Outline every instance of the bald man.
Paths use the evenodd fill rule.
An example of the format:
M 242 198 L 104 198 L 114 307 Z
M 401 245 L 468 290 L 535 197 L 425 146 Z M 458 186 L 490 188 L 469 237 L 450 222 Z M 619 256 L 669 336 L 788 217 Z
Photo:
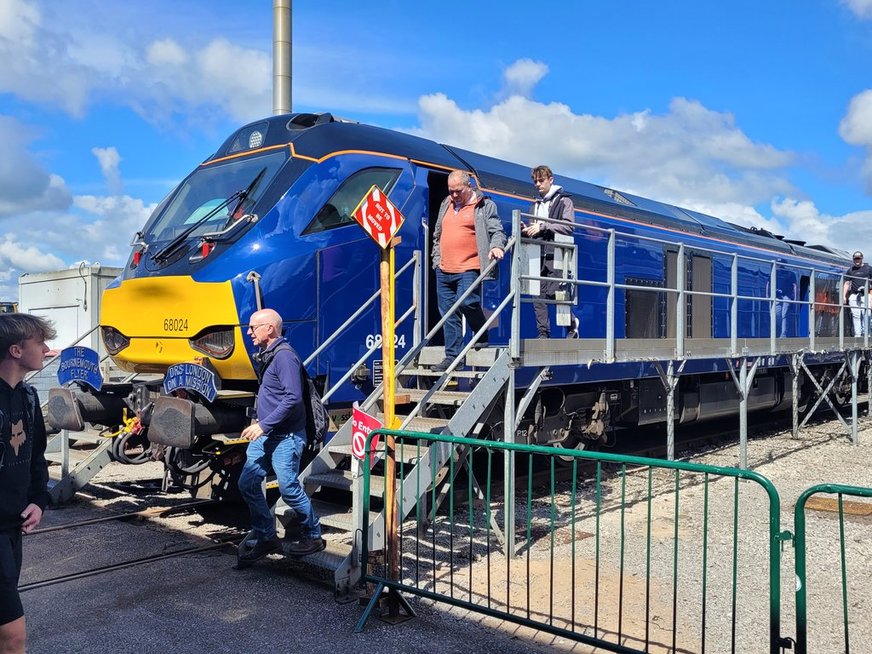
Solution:
M 252 314 L 248 327 L 248 333 L 254 345 L 260 349 L 260 383 L 256 403 L 256 421 L 242 431 L 241 437 L 249 440 L 245 463 L 238 482 L 239 489 L 249 508 L 251 517 L 253 538 L 245 540 L 249 548 L 239 553 L 239 561 L 250 562 L 282 549 L 276 533 L 275 523 L 262 489 L 262 484 L 270 469 L 274 471 L 282 498 L 297 514 L 300 520 L 300 539 L 289 544 L 287 552 L 298 557 L 325 549 L 319 520 L 298 478 L 302 454 L 307 444 L 306 421 L 301 363 L 298 355 L 282 336 L 282 318 L 273 309 L 262 309 Z
M 454 303 L 473 283 L 490 261 L 503 259 L 507 239 L 494 202 L 473 188 L 470 174 L 461 170 L 454 170 L 448 176 L 448 195 L 440 207 L 435 227 L 433 249 L 433 267 L 436 272 L 436 285 L 438 305 L 441 315 L 446 315 Z M 472 331 L 476 332 L 486 323 L 481 304 L 481 288 L 479 284 L 466 298 L 457 312 L 451 315 L 444 324 L 445 359 L 432 368 L 437 371 L 445 371 L 462 350 L 463 330 L 461 315 L 465 317 Z M 489 341 L 486 331 L 478 343 L 484 345 Z M 488 278 L 496 277 L 492 271 Z

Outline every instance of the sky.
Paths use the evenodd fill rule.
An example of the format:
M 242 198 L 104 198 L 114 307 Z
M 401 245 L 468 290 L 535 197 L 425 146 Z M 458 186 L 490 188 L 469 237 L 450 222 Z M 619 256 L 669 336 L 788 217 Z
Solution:
M 728 221 L 850 251 L 872 247 L 872 0 L 663 0 L 570 0 L 541 4 L 511 1 L 296 0 L 293 4 L 293 111 L 320 112 L 402 131 L 531 166 L 547 163 L 555 172 L 714 215 Z M 127 261 L 132 237 L 166 193 L 241 125 L 272 113 L 272 0 L 154 0 L 132 3 L 109 0 L 0 0 L 0 295 L 0 299 L 17 300 L 19 275 L 78 266 L 81 261 L 119 267 Z

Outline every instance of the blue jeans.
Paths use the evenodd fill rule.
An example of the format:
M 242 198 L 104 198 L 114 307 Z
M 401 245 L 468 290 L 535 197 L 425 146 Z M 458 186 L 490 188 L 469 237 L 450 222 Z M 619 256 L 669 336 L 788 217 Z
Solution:
M 462 349 L 463 339 L 463 328 L 461 315 L 465 316 L 473 333 L 478 331 L 484 325 L 485 319 L 481 306 L 481 286 L 479 286 L 469 294 L 457 312 L 451 315 L 445 323 L 443 328 L 445 344 L 445 357 L 455 359 Z M 480 274 L 478 270 L 459 273 L 446 273 L 436 268 L 436 284 L 438 307 L 441 315 L 445 316 L 459 297 L 470 287 Z M 487 341 L 487 333 L 480 340 Z
M 299 515 L 302 537 L 312 539 L 321 538 L 321 526 L 310 501 L 298 478 L 301 456 L 306 444 L 306 436 L 304 432 L 263 436 L 249 443 L 246 454 L 246 460 L 238 481 L 238 487 L 249 508 L 253 531 L 258 541 L 276 538 L 275 519 L 271 513 L 262 489 L 262 484 L 271 467 L 275 473 L 282 499 Z

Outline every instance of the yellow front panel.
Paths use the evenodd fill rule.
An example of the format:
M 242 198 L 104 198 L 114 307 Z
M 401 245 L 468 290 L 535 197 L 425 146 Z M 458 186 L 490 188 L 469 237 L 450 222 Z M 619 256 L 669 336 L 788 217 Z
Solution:
M 101 325 L 113 327 L 132 340 L 130 345 L 113 358 L 123 370 L 142 372 L 164 372 L 167 366 L 205 356 L 190 347 L 188 340 L 206 328 L 219 325 L 234 325 L 235 348 L 229 358 L 222 360 L 209 358 L 222 379 L 254 379 L 255 375 L 246 351 L 230 281 L 211 283 L 196 282 L 188 276 L 127 279 L 119 287 L 105 290 L 102 302 Z

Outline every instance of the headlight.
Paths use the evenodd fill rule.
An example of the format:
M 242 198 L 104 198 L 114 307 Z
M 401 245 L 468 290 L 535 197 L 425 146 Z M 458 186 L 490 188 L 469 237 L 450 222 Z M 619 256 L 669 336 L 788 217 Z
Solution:
M 107 350 L 113 356 L 130 345 L 130 339 L 114 328 L 103 326 L 101 330 L 102 339 Z
M 206 331 L 189 341 L 191 347 L 195 350 L 217 359 L 224 359 L 228 357 L 232 354 L 235 345 L 233 327 L 218 327 Z

